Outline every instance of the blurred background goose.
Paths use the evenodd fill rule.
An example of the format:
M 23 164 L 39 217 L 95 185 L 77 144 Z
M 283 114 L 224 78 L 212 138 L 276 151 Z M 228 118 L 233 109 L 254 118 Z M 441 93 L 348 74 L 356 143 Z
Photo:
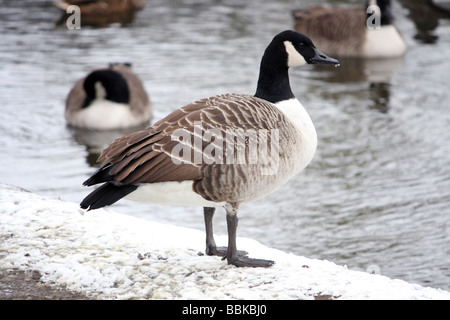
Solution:
M 316 45 L 322 49 L 324 53 L 341 57 L 384 58 L 389 58 L 402 56 L 406 50 L 406 44 L 402 36 L 398 30 L 393 24 L 393 16 L 391 12 L 391 0 L 371 0 L 366 2 L 366 7 L 338 7 L 314 6 L 309 8 L 292 11 L 295 22 L 295 30 L 309 35 Z M 373 16 L 374 10 L 366 10 L 372 5 L 377 5 L 380 10 L 380 28 L 368 28 L 367 23 L 374 20 Z
M 57 23 L 58 24 L 64 24 L 71 13 L 66 11 L 70 5 L 77 5 L 80 9 L 80 13 L 81 25 L 99 26 L 105 26 L 111 23 L 129 23 L 133 21 L 136 12 L 143 9 L 145 4 L 145 0 L 70 0 L 62 1 L 54 0 L 53 4 L 64 11 L 63 15 Z
M 65 117 L 68 124 L 73 127 L 80 128 L 100 130 L 109 130 L 133 127 L 148 123 L 152 115 L 152 106 L 141 82 L 137 76 L 132 72 L 130 64 L 110 64 L 109 67 L 95 70 L 77 82 L 69 93 L 66 102 L 66 106 Z

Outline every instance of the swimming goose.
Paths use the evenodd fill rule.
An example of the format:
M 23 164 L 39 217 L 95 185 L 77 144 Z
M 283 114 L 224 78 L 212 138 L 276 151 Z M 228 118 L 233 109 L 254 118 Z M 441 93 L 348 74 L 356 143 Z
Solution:
M 80 13 L 81 26 L 87 25 L 100 27 L 102 26 L 106 26 L 112 23 L 129 23 L 133 21 L 136 12 L 143 9 L 145 4 L 145 0 L 54 0 L 53 4 L 57 7 L 63 10 L 63 14 L 57 23 L 59 25 L 66 24 L 68 17 L 72 15 L 73 11 L 71 7 L 74 5 L 79 7 Z
M 70 91 L 66 100 L 66 106 L 65 117 L 68 124 L 73 127 L 100 130 L 107 130 L 128 128 L 137 126 L 148 122 L 152 115 L 152 106 L 139 78 L 132 72 L 130 64 L 110 64 L 110 67 L 98 69 L 93 71 L 84 78 L 79 80 Z
M 317 46 L 326 54 L 344 57 L 381 58 L 400 57 L 406 52 L 406 44 L 398 29 L 394 26 L 390 0 L 368 0 L 365 7 L 349 8 L 345 7 L 341 8 L 320 6 L 314 6 L 309 8 L 293 11 L 296 31 L 308 34 Z M 367 10 L 371 5 L 376 5 L 380 8 L 379 28 L 368 28 L 367 23 L 372 27 L 372 22 L 376 20 L 372 9 Z
M 230 264 L 242 267 L 270 267 L 274 261 L 250 258 L 236 248 L 237 213 L 240 204 L 258 199 L 270 194 L 303 169 L 311 160 L 316 150 L 317 140 L 315 128 L 308 114 L 291 90 L 288 73 L 288 68 L 308 64 L 338 64 L 337 60 L 330 58 L 318 50 L 307 36 L 288 30 L 276 35 L 266 49 L 261 61 L 259 78 L 255 95 L 235 94 L 223 94 L 199 100 L 178 109 L 148 128 L 117 139 L 103 151 L 98 160 L 103 162 L 101 168 L 83 184 L 87 186 L 104 183 L 83 200 L 80 206 L 85 209 L 95 209 L 112 204 L 124 197 L 133 200 L 185 205 L 203 206 L 206 232 L 206 254 L 223 256 Z M 212 218 L 216 207 L 225 207 L 228 232 L 228 248 L 217 248 L 213 237 Z
M 61 9 L 66 10 L 69 6 L 74 5 L 79 6 L 82 11 L 82 14 L 107 13 L 111 14 L 118 12 L 130 11 L 143 9 L 146 0 L 54 0 L 53 4 Z

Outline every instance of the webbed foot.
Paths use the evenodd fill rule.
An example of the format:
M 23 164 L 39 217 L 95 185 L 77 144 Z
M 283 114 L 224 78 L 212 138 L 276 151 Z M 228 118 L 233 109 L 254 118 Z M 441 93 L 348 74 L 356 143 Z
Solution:
M 265 267 L 265 268 L 273 266 L 275 263 L 274 261 L 261 259 L 256 259 L 250 258 L 246 256 L 238 256 L 231 258 L 227 258 L 228 264 L 234 265 L 238 267 Z
M 225 257 L 229 248 L 223 246 L 222 247 L 212 246 L 207 246 L 205 252 L 207 255 L 212 256 L 216 256 Z M 249 253 L 247 252 L 242 250 L 238 250 L 237 253 L 238 256 L 245 256 Z

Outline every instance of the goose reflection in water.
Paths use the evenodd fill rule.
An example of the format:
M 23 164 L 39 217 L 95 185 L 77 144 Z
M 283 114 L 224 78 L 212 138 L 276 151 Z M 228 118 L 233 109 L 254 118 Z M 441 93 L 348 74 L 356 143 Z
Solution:
M 390 106 L 390 99 L 392 86 L 391 82 L 397 71 L 402 65 L 404 60 L 402 56 L 397 58 L 381 59 L 344 58 L 340 59 L 340 68 L 330 68 L 326 69 L 321 66 L 314 66 L 319 72 L 314 73 L 312 76 L 324 81 L 338 84 L 367 83 L 367 89 L 369 93 L 369 101 L 366 101 L 367 106 L 383 113 L 389 112 Z M 361 94 L 359 90 L 354 94 Z M 346 92 L 346 94 L 351 94 L 351 92 Z

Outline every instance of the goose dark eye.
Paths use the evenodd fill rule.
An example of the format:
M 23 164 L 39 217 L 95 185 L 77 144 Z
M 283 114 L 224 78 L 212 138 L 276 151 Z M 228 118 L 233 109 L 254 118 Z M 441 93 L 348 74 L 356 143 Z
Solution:
M 301 42 L 297 45 L 301 48 L 305 46 L 304 42 Z

